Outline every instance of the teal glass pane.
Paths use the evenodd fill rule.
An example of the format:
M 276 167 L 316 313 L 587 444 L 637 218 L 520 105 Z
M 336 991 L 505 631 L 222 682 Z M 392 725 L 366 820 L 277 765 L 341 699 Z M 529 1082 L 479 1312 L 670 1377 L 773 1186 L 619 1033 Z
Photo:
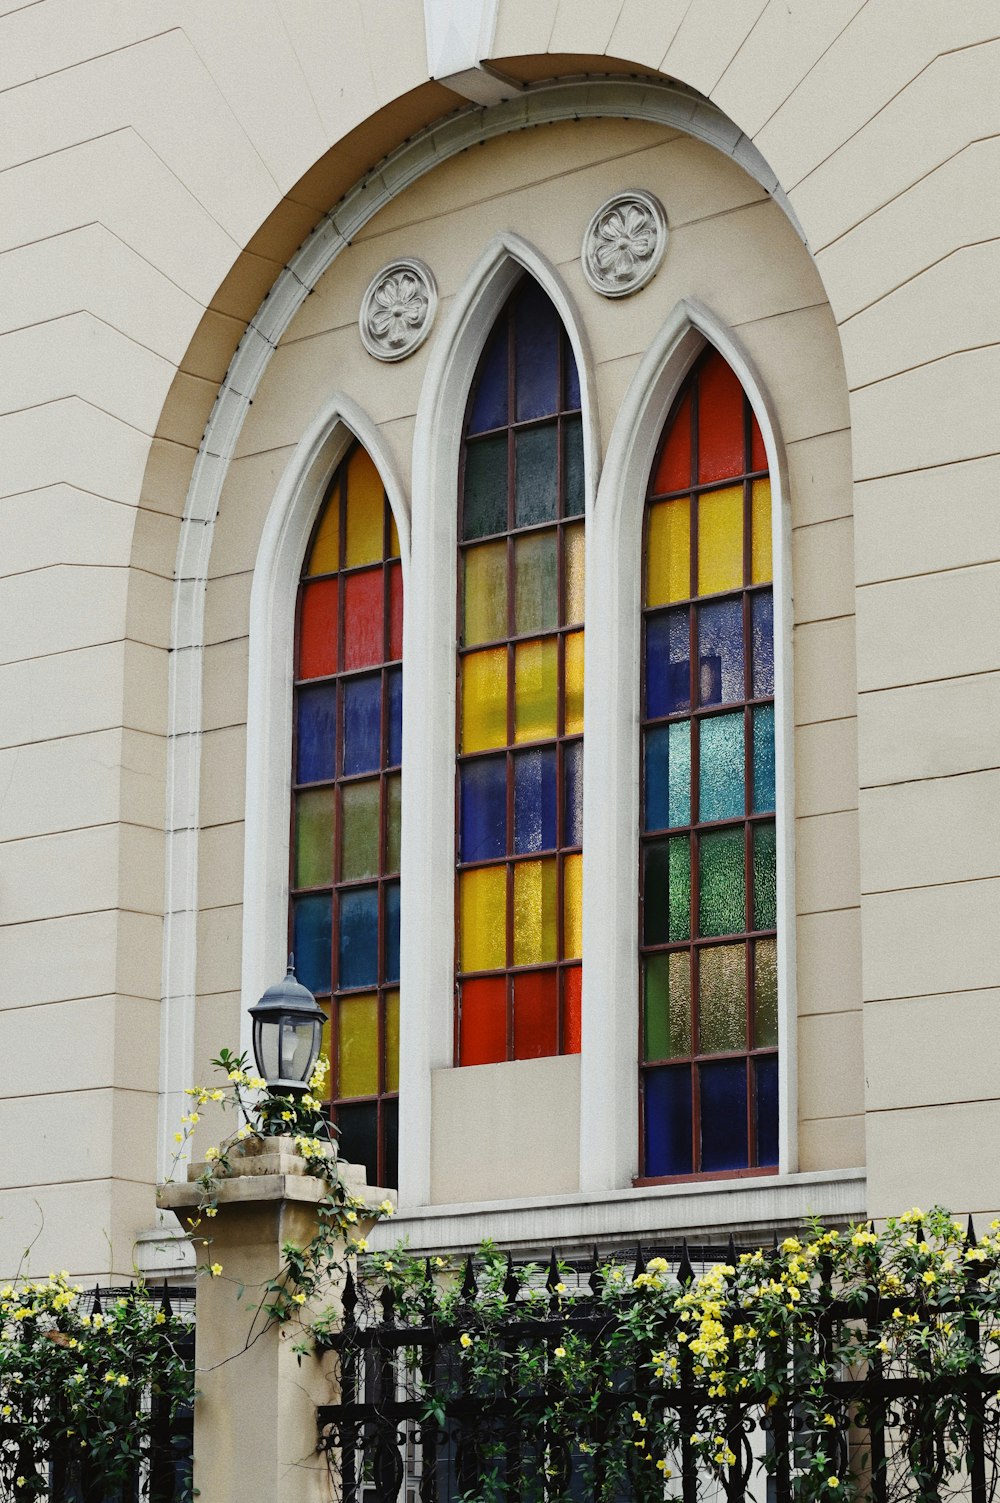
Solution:
M 699 786 L 700 820 L 704 822 L 742 817 L 745 811 L 744 715 L 742 710 L 736 713 L 702 719 L 700 723 L 700 781 Z
M 651 729 L 645 733 L 644 756 L 645 790 L 645 830 L 652 830 L 679 826 L 690 823 L 691 805 L 690 720 Z
M 584 469 L 582 417 L 564 419 L 564 516 L 583 515 L 585 510 Z
M 775 809 L 775 746 L 774 742 L 775 724 L 774 705 L 756 707 L 753 712 L 753 812 L 767 812 Z
M 753 837 L 753 927 L 759 931 L 776 928 L 776 832 L 774 823 L 754 826 Z
M 558 429 L 554 423 L 543 427 L 517 432 L 515 439 L 515 526 L 520 528 L 555 519 L 557 507 L 557 487 Z
M 507 531 L 507 436 L 503 434 L 468 445 L 466 452 L 463 506 L 463 536 L 465 540 L 480 538 Z
M 720 936 L 744 931 L 746 889 L 745 884 L 744 833 L 741 827 L 711 832 L 701 837 L 699 852 L 699 930 L 703 936 Z

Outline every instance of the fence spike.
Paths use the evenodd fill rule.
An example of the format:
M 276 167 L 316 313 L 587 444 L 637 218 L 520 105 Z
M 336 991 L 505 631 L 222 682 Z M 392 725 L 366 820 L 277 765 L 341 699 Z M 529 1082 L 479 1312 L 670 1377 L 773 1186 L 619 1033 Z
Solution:
M 344 1313 L 344 1326 L 353 1326 L 355 1322 L 355 1312 L 358 1301 L 357 1290 L 352 1270 L 348 1266 L 342 1297 L 342 1302 Z
M 633 1281 L 646 1272 L 646 1263 L 643 1254 L 641 1242 L 637 1244 L 636 1260 L 633 1275 Z
M 977 1240 L 974 1225 L 973 1218 L 970 1212 L 968 1219 L 966 1238 L 966 1245 L 970 1247 L 974 1246 Z
M 731 1232 L 729 1236 L 727 1247 L 727 1262 L 735 1268 L 737 1261 L 737 1252 L 734 1234 Z
M 162 1288 L 161 1299 L 161 1311 L 167 1320 L 173 1316 L 173 1309 L 166 1280 L 164 1280 Z
M 554 1293 L 557 1285 L 561 1282 L 561 1276 L 559 1271 L 557 1257 L 553 1247 L 550 1254 L 550 1261 L 546 1281 L 546 1287 L 550 1295 Z
M 385 1284 L 379 1297 L 383 1312 L 383 1319 L 386 1325 L 394 1325 L 394 1309 L 396 1301 L 396 1293 L 390 1284 Z
M 507 1258 L 507 1266 L 503 1286 L 503 1292 L 509 1303 L 515 1301 L 520 1291 L 520 1285 L 515 1272 L 511 1253 L 508 1249 Z
M 602 1285 L 602 1277 L 600 1271 L 599 1264 L 598 1251 L 595 1244 L 592 1251 L 592 1267 L 588 1282 L 592 1294 L 596 1296 L 599 1295 Z
M 95 1283 L 94 1289 L 93 1300 L 92 1315 L 98 1315 L 103 1313 L 103 1308 L 100 1295 L 100 1290 L 99 1285 Z
M 475 1300 L 478 1290 L 471 1252 L 467 1257 L 464 1275 L 460 1293 L 463 1300 L 470 1303 Z
M 682 1244 L 682 1256 L 678 1265 L 677 1274 L 678 1282 L 683 1285 L 690 1284 L 694 1278 L 694 1270 L 690 1258 L 687 1239 L 685 1238 Z

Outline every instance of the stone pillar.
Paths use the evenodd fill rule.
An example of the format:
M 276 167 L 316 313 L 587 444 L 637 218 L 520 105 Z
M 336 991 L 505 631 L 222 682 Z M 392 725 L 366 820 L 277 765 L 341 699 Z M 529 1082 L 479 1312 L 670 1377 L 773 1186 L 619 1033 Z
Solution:
M 294 1352 L 304 1337 L 298 1321 L 269 1326 L 260 1309 L 267 1284 L 282 1268 L 281 1248 L 287 1241 L 305 1247 L 317 1228 L 316 1206 L 326 1194 L 326 1182 L 312 1174 L 290 1138 L 250 1139 L 229 1148 L 230 1170 L 220 1177 L 216 1217 L 202 1220 L 197 1235 L 211 1241 L 198 1247 L 198 1263 L 221 1264 L 221 1275 L 199 1277 L 196 1307 L 196 1390 L 194 1434 L 194 1486 L 209 1503 L 328 1503 L 334 1496 L 325 1458 L 316 1454 L 316 1407 L 332 1397 L 319 1360 Z M 201 1193 L 194 1181 L 208 1166 L 196 1163 L 188 1168 L 188 1183 L 161 1186 L 157 1202 L 184 1218 L 194 1215 Z M 352 1194 L 371 1198 L 362 1169 L 342 1162 L 340 1173 Z M 304 1322 L 335 1299 L 339 1292 L 333 1284 L 315 1304 L 301 1307 Z

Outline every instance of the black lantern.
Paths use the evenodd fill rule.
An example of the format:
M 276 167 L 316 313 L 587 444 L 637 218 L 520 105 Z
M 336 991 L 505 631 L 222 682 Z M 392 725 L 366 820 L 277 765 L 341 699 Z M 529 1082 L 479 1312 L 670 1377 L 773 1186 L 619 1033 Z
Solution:
M 295 979 L 294 958 L 290 955 L 287 974 L 283 980 L 267 989 L 257 1004 L 248 1010 L 253 1020 L 253 1049 L 258 1070 L 272 1092 L 292 1096 L 304 1095 L 320 1050 L 322 1031 L 326 1018 L 311 992 Z

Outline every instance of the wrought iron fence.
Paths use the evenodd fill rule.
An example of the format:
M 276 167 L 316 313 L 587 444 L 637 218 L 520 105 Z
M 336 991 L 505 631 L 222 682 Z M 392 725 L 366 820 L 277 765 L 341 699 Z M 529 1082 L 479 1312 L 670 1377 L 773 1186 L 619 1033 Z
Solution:
M 833 1365 L 823 1393 L 832 1423 L 820 1435 L 795 1401 L 758 1394 L 728 1404 L 724 1438 L 732 1461 L 710 1467 L 694 1442 L 703 1417 L 713 1409 L 704 1377 L 696 1381 L 689 1370 L 670 1388 L 652 1382 L 652 1362 L 634 1364 L 596 1398 L 589 1437 L 560 1435 L 530 1422 L 550 1406 L 547 1393 L 477 1392 L 462 1375 L 463 1306 L 448 1325 L 436 1318 L 430 1299 L 425 1319 L 400 1318 L 393 1291 L 347 1277 L 341 1329 L 327 1337 L 337 1401 L 318 1408 L 319 1449 L 326 1453 L 340 1503 L 476 1503 L 485 1498 L 549 1503 L 598 1499 L 693 1503 L 788 1503 L 810 1494 L 803 1484 L 820 1443 L 834 1472 L 852 1479 L 871 1503 L 940 1503 L 957 1496 L 993 1503 L 1000 1481 L 1000 1373 L 989 1363 L 966 1375 L 887 1374 L 878 1358 L 853 1373 Z M 598 1352 L 614 1323 L 600 1297 L 601 1266 L 596 1251 L 589 1260 L 552 1259 L 542 1274 L 550 1298 L 546 1316 L 528 1318 L 523 1289 L 508 1258 L 504 1340 L 552 1351 L 570 1334 L 587 1339 Z M 675 1448 L 658 1471 L 624 1455 L 611 1491 L 600 1471 L 609 1441 L 628 1449 L 626 1417 L 658 1410 L 677 1416 Z M 713 1264 L 735 1260 L 740 1251 L 731 1240 L 727 1247 L 649 1247 L 620 1255 L 638 1275 L 655 1255 L 668 1259 L 682 1287 Z M 861 1322 L 876 1341 L 884 1323 L 899 1315 L 898 1298 L 872 1297 L 864 1310 L 832 1297 L 817 1340 L 832 1350 L 839 1325 Z M 944 1444 L 932 1425 L 943 1399 L 964 1413 L 965 1453 L 957 1466 L 934 1449 Z M 468 1257 L 461 1292 L 470 1323 L 477 1298 L 477 1263 Z M 554 1293 L 566 1281 L 575 1286 L 568 1304 Z M 789 1373 L 801 1365 L 801 1351 L 787 1351 Z M 967 1336 L 979 1342 L 963 1307 Z M 427 1283 L 437 1276 L 427 1261 Z

